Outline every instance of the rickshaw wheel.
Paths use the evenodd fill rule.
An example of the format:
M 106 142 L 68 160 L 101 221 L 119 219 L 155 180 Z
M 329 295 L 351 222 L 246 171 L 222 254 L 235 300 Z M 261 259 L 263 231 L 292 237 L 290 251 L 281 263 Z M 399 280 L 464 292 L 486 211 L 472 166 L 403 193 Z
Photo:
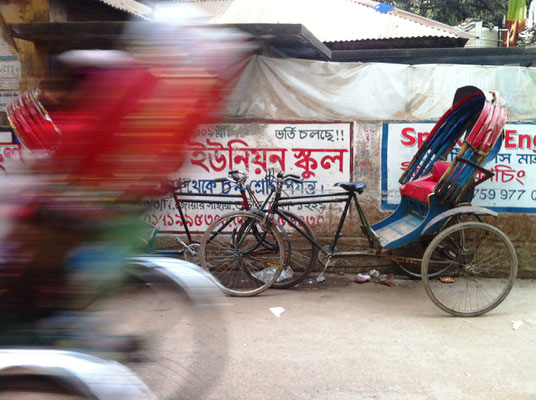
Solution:
M 399 249 L 394 249 L 392 259 L 394 263 L 412 279 L 421 279 L 421 267 L 424 254 L 427 248 L 436 235 L 438 231 L 442 231 L 450 227 L 463 222 L 468 222 L 475 221 L 482 222 L 482 220 L 477 214 L 458 214 L 452 216 L 445 220 L 445 221 L 439 230 L 421 237 L 419 241 Z M 440 266 L 435 268 L 431 267 L 428 272 L 429 278 L 433 278 L 439 275 L 444 271 Z
M 514 247 L 508 237 L 501 231 L 495 227 L 481 222 L 465 222 L 450 227 L 441 232 L 432 240 L 423 257 L 421 274 L 425 290 L 432 301 L 442 310 L 455 316 L 471 317 L 483 314 L 497 307 L 506 297 L 510 291 L 517 273 L 518 263 Z M 430 272 L 438 269 L 442 270 L 435 277 L 431 276 Z

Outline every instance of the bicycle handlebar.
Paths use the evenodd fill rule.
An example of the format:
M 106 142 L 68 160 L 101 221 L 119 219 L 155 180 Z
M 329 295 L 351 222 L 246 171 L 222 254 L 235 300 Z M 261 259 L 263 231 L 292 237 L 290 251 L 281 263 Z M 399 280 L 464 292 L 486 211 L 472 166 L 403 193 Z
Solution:
M 247 180 L 248 176 L 248 174 L 244 172 L 237 170 L 230 170 L 228 174 L 231 179 L 238 183 L 243 183 Z
M 169 189 L 174 191 L 185 187 L 191 182 L 191 179 L 187 178 L 179 178 L 177 179 L 172 179 L 166 180 L 161 182 L 161 187 L 164 188 L 169 188 Z
M 298 183 L 303 183 L 303 179 L 299 178 L 295 178 L 294 176 L 288 176 L 284 178 L 283 181 L 290 181 Z
M 234 182 L 238 184 L 242 184 L 247 180 L 248 176 L 247 174 L 241 171 L 237 170 L 232 170 L 228 172 L 228 176 L 227 177 L 219 178 L 214 179 L 214 182 L 226 182 L 230 181 Z
M 285 174 L 284 171 L 280 171 L 277 176 L 280 183 L 282 183 L 288 181 L 292 181 L 298 183 L 303 183 L 303 179 L 298 175 L 289 173 L 290 174 Z

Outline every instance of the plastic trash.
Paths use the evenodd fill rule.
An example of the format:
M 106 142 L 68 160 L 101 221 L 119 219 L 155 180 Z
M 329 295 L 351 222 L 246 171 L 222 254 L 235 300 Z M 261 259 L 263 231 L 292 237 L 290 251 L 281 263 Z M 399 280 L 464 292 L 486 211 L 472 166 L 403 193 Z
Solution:
M 283 307 L 272 307 L 268 309 L 275 315 L 275 316 L 279 318 L 281 314 L 281 313 L 285 311 Z
M 360 283 L 364 283 L 369 281 L 371 277 L 369 274 L 358 273 L 354 279 L 355 282 Z
M 293 277 L 294 273 L 291 267 L 289 265 L 288 267 L 284 269 L 279 277 L 278 276 L 277 282 L 280 282 L 284 280 L 289 279 Z
M 320 283 L 325 281 L 326 280 L 325 276 L 321 275 L 319 275 L 316 279 L 317 282 Z
M 386 279 L 379 279 L 374 282 L 377 284 L 382 284 L 391 287 L 396 286 L 396 282 L 392 280 Z
M 370 277 L 371 278 L 375 278 L 379 277 L 380 274 L 378 270 L 372 269 L 374 270 L 370 270 L 368 274 Z
M 512 326 L 513 330 L 518 330 L 521 326 L 523 323 L 523 321 L 521 320 L 514 320 L 516 321 L 512 321 Z
M 273 276 L 277 271 L 276 267 L 267 267 L 260 271 L 256 272 L 252 272 L 253 277 L 265 283 L 271 280 Z M 290 266 L 283 270 L 281 274 L 276 281 L 280 282 L 284 280 L 292 278 L 294 273 Z
M 252 272 L 251 275 L 255 278 L 265 283 L 271 280 L 277 270 L 276 267 L 267 267 L 260 271 L 256 272 Z

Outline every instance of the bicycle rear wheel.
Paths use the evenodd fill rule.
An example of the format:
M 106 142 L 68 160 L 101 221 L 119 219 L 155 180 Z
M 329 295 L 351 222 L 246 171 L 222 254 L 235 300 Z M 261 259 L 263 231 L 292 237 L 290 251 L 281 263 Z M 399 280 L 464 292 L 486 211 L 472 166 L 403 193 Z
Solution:
M 485 313 L 497 307 L 506 297 L 510 291 L 517 273 L 517 258 L 514 247 L 506 235 L 498 229 L 490 225 L 479 222 L 467 222 L 452 226 L 443 231 L 430 243 L 423 257 L 422 270 L 422 278 L 425 289 L 429 297 L 439 308 L 455 316 L 477 316 Z M 430 277 L 430 271 L 439 269 L 443 271 L 435 278 Z
M 215 279 L 216 284 L 221 287 L 224 292 L 236 296 L 251 296 L 261 293 L 272 285 L 280 275 L 286 260 L 285 241 L 280 233 L 273 224 L 263 224 L 263 217 L 251 212 L 239 211 L 227 214 L 212 223 L 207 229 L 200 242 L 200 263 Z
M 295 286 L 306 278 L 310 273 L 317 259 L 319 249 L 303 236 L 297 229 L 288 224 L 282 229 L 286 230 L 289 248 L 289 252 L 290 256 L 287 264 L 281 275 L 271 287 L 278 288 L 289 288 Z M 283 213 L 289 218 L 310 237 L 314 238 L 314 233 L 307 223 L 303 219 L 292 212 L 284 211 Z

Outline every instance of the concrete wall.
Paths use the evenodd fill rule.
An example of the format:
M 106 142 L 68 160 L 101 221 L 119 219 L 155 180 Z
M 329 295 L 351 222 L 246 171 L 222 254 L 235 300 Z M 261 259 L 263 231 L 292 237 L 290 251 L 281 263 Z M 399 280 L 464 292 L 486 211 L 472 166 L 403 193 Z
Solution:
M 450 107 L 454 93 L 459 86 L 474 85 L 485 91 L 499 91 L 506 100 L 509 114 L 507 124 L 511 137 L 507 139 L 513 160 L 520 159 L 521 163 L 513 162 L 503 166 L 522 180 L 503 176 L 490 187 L 523 196 L 519 201 L 514 197 L 505 206 L 489 200 L 475 200 L 475 204 L 495 206 L 500 212 L 500 216 L 489 221 L 504 231 L 513 241 L 519 256 L 520 277 L 536 277 L 536 252 L 535 239 L 536 205 L 534 201 L 536 193 L 536 159 L 536 106 L 531 104 L 536 100 L 536 69 L 510 66 L 436 65 L 419 65 L 415 66 L 387 64 L 331 63 L 303 60 L 286 60 L 257 57 L 248 66 L 230 103 L 228 114 L 233 121 L 258 120 L 268 121 L 281 120 L 320 121 L 354 121 L 353 166 L 353 179 L 366 182 L 367 189 L 361 198 L 370 222 L 380 220 L 391 212 L 382 208 L 381 196 L 391 196 L 399 187 L 382 190 L 382 149 L 385 123 L 407 122 L 416 124 L 426 121 L 436 121 Z M 519 130 L 530 143 L 517 143 Z M 363 259 L 350 263 L 359 269 Z M 402 173 L 394 168 L 392 175 L 397 177 Z M 359 233 L 355 223 L 351 232 Z M 521 157 L 531 160 L 524 164 Z M 502 173 L 498 168 L 496 178 Z M 368 262 L 362 268 L 369 268 Z
M 364 182 L 367 187 L 359 199 L 369 223 L 374 223 L 388 216 L 393 211 L 386 209 L 384 202 L 388 193 L 382 187 L 386 161 L 382 159 L 382 148 L 384 144 L 385 126 L 384 122 L 327 122 L 251 121 L 235 120 L 226 124 L 201 128 L 193 138 L 195 153 L 191 160 L 187 160 L 180 176 L 194 179 L 188 188 L 189 193 L 236 193 L 228 186 L 213 183 L 212 179 L 224 176 L 229 169 L 239 169 L 247 171 L 255 189 L 259 187 L 258 182 L 262 181 L 266 168 L 258 168 L 253 158 L 263 150 L 269 149 L 286 154 L 285 170 L 302 176 L 307 183 L 301 188 L 289 188 L 290 194 L 295 189 L 295 194 L 309 194 L 308 184 L 315 183 L 315 193 L 341 191 L 333 186 L 334 182 L 351 180 Z M 338 175 L 326 175 L 321 167 L 320 156 L 316 156 L 318 163 L 314 169 L 306 170 L 297 156 L 303 148 L 312 150 L 322 139 L 307 138 L 305 133 L 320 129 L 334 131 L 341 126 L 350 126 L 352 137 L 348 159 L 344 158 L 343 172 Z M 533 262 L 536 256 L 533 244 L 534 215 L 520 212 L 501 212 L 498 218 L 486 218 L 486 222 L 497 226 L 510 236 L 519 254 L 520 277 L 532 277 L 536 275 Z M 294 207 L 293 211 L 306 219 L 322 242 L 329 243 L 336 229 L 341 211 L 341 206 L 327 205 L 321 208 Z M 338 260 L 335 270 L 348 272 L 367 271 L 373 268 L 388 272 L 400 273 L 397 267 L 386 258 L 361 256 Z M 358 213 L 352 208 L 343 231 L 343 236 L 337 248 L 341 251 L 351 251 L 369 244 L 361 232 Z M 200 232 L 220 213 L 227 211 L 218 207 L 195 204 L 182 204 L 191 229 Z M 164 213 L 162 229 L 180 230 L 180 222 L 172 199 L 159 203 L 147 216 L 147 221 L 155 223 Z M 520 184 L 530 185 L 529 181 L 518 182 L 508 177 L 509 182 L 484 183 L 480 186 L 496 191 L 504 190 L 522 193 L 515 187 L 527 187 Z M 473 204 L 502 209 L 495 204 L 476 199 Z M 294 132 L 292 141 L 288 137 L 274 141 L 273 137 L 285 133 Z M 394 164 L 392 173 L 397 180 L 403 169 Z M 416 143 L 407 149 L 411 157 L 418 147 Z M 261 197 L 267 193 L 267 188 L 255 192 Z M 281 162 L 265 165 L 281 169 Z M 337 169 L 337 164 L 325 169 Z M 510 205 L 516 205 L 518 201 L 511 201 Z M 234 142 L 239 144 L 234 146 L 228 143 Z M 318 145 L 324 149 L 329 145 Z M 314 171 L 314 178 L 308 175 Z M 398 192 L 398 184 L 393 191 Z M 249 164 L 245 161 L 249 156 Z

